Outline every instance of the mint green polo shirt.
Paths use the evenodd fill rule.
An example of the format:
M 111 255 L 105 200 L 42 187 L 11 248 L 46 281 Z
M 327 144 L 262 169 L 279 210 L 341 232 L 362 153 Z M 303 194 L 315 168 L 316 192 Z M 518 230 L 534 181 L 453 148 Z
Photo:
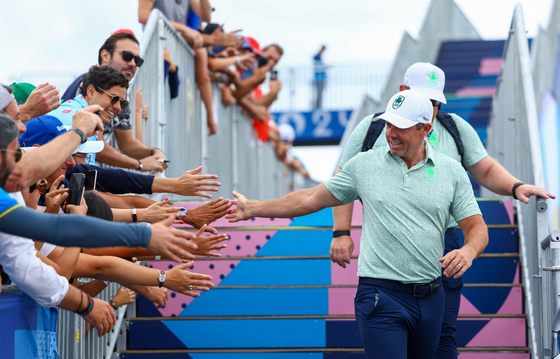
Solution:
M 465 167 L 470 167 L 489 155 L 486 150 L 474 128 L 466 121 L 458 115 L 450 113 L 457 126 L 464 149 L 463 163 Z M 461 157 L 459 153 L 454 139 L 441 122 L 436 118 L 433 122 L 432 130 L 429 135 L 428 140 L 432 148 L 436 151 L 461 162 Z M 339 167 L 343 168 L 349 160 L 361 152 L 364 140 L 374 115 L 368 115 L 355 127 L 346 145 L 340 162 Z M 387 145 L 385 134 L 384 128 L 372 149 L 385 148 Z M 448 227 L 456 227 L 457 223 L 452 216 Z
M 359 154 L 348 161 L 339 173 L 324 183 L 327 189 L 339 200 L 346 204 L 361 198 L 363 202 L 363 225 L 360 252 L 358 263 L 358 276 L 399 281 L 405 283 L 427 283 L 441 276 L 441 265 L 438 261 L 444 252 L 444 235 L 450 220 L 450 214 L 459 220 L 480 214 L 468 176 L 459 162 L 433 150 L 425 140 L 426 158 L 409 169 L 401 158 L 391 154 L 387 146 Z

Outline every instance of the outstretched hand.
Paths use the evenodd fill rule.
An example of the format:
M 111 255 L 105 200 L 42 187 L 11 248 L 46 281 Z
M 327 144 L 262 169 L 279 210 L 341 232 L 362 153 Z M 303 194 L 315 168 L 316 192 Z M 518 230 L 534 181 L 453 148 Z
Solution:
M 196 234 L 195 238 L 190 241 L 194 242 L 198 248 L 192 253 L 194 254 L 204 256 L 220 257 L 221 254 L 212 252 L 212 250 L 216 250 L 228 247 L 226 244 L 218 244 L 230 238 L 227 235 L 223 234 L 218 235 L 216 230 L 212 227 L 208 227 L 205 223 Z M 203 236 L 204 231 L 208 231 L 217 234 L 213 236 Z
M 209 202 L 204 204 L 198 207 L 189 210 L 184 220 L 188 224 L 189 224 L 198 229 L 199 229 L 206 224 L 211 224 L 211 223 L 229 213 L 231 205 L 232 205 L 229 199 L 224 199 L 221 197 Z M 207 229 L 212 227 L 206 227 Z
M 250 219 L 252 217 L 249 213 L 249 202 L 246 197 L 239 193 L 233 191 L 232 194 L 237 199 L 231 201 L 235 207 L 230 208 L 230 213 L 225 216 L 231 224 L 236 222 Z
M 201 192 L 204 191 L 209 191 L 216 192 L 220 189 L 216 187 L 221 186 L 221 182 L 207 181 L 211 179 L 218 179 L 218 176 L 211 174 L 199 175 L 202 169 L 202 166 L 185 172 L 182 176 L 177 179 L 177 194 L 185 196 L 198 196 L 208 198 L 212 198 L 212 195 Z
M 165 256 L 171 260 L 177 262 L 182 262 L 182 259 L 191 259 L 195 257 L 190 253 L 198 248 L 195 244 L 185 238 L 192 239 L 194 235 L 184 230 L 177 230 L 170 227 L 174 222 L 176 217 L 174 216 L 169 216 L 166 220 L 152 225 L 150 228 L 152 233 L 149 243 L 147 247 L 151 252 L 157 253 Z
M 188 268 L 192 267 L 194 262 L 190 261 L 184 261 L 184 263 L 173 268 L 167 272 L 166 276 L 167 278 L 164 284 L 164 286 L 176 292 L 190 296 L 197 297 L 201 295 L 192 291 L 207 291 L 215 285 L 208 280 L 212 280 L 212 276 L 186 271 Z
M 554 199 L 556 198 L 552 193 L 543 188 L 533 185 L 526 184 L 519 186 L 516 190 L 516 195 L 518 199 L 528 205 L 530 196 L 534 195 L 547 199 L 551 198 Z

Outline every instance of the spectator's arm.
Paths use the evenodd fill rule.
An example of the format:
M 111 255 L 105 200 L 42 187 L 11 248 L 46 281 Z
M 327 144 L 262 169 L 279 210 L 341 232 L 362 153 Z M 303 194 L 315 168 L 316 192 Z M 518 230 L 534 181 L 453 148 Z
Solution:
M 91 296 L 94 297 L 96 296 L 104 290 L 107 286 L 102 280 L 93 280 L 93 281 L 80 285 L 79 289 Z
M 240 80 L 240 86 L 238 87 L 232 92 L 234 97 L 238 100 L 250 93 L 254 89 L 264 82 L 266 78 L 266 74 L 271 68 L 271 64 L 266 65 L 259 68 L 255 69 L 253 75 L 244 80 Z
M 56 247 L 51 254 L 56 251 L 58 251 L 54 255 L 56 258 L 56 260 L 50 259 L 51 255 L 45 257 L 41 252 L 37 252 L 37 256 L 46 264 L 54 268 L 58 275 L 65 277 L 68 281 L 71 277 L 73 272 L 80 253 L 80 247 Z
M 212 7 L 208 0 L 191 0 L 190 5 L 190 10 L 194 11 L 200 18 L 202 22 L 210 23 L 211 19 Z
M 138 13 L 138 21 L 142 24 L 146 25 L 153 7 L 153 0 L 139 0 Z
M 184 196 L 199 196 L 207 198 L 213 198 L 210 194 L 203 193 L 202 191 L 218 191 L 217 187 L 221 185 L 219 182 L 209 181 L 207 180 L 218 179 L 218 176 L 210 174 L 206 175 L 199 174 L 203 167 L 199 167 L 195 169 L 187 171 L 179 178 L 169 178 L 155 177 L 152 186 L 152 192 L 157 193 L 172 193 Z
M 208 68 L 212 71 L 224 71 L 230 66 L 235 64 L 238 65 L 242 62 L 250 59 L 254 59 L 255 55 L 249 52 L 239 56 L 228 57 L 226 58 L 208 57 Z
M 261 97 L 262 98 L 255 99 L 255 103 L 262 105 L 268 108 L 277 98 L 282 86 L 282 83 L 278 80 L 270 80 L 269 82 L 270 88 L 270 92 L 267 94 Z
M 142 92 L 142 88 L 138 88 L 135 94 L 135 136 L 138 141 L 143 142 L 143 136 L 142 119 L 144 99 Z
M 97 171 L 97 184 L 99 187 L 99 192 L 109 192 L 115 194 L 135 193 L 136 194 L 152 194 L 152 187 L 155 176 L 140 174 L 120 169 L 100 167 L 92 165 L 80 164 L 76 164 L 76 166 L 67 170 L 66 177 L 69 181 L 73 173 L 82 173 L 86 174 L 88 171 L 95 170 Z M 115 208 L 120 208 L 122 207 L 115 206 Z
M 98 192 L 98 195 L 102 197 L 109 205 L 112 208 L 130 209 L 135 208 L 146 208 L 156 202 L 154 201 L 143 197 L 137 196 L 119 196 L 107 193 L 102 192 Z
M 158 278 L 160 271 L 155 269 L 137 265 L 117 257 L 103 256 L 91 256 L 82 253 L 73 276 L 108 280 L 125 285 L 138 285 L 159 286 Z M 184 264 L 179 265 L 166 272 L 167 279 L 164 283 L 164 287 L 186 295 L 195 296 L 199 295 L 188 290 L 188 286 L 192 285 L 196 291 L 207 291 L 214 285 L 207 280 L 212 280 L 211 276 L 186 271 L 186 269 L 192 266 L 193 262 L 190 261 Z
M 268 115 L 268 111 L 266 107 L 257 104 L 248 99 L 247 96 L 238 100 L 238 104 L 244 109 L 248 112 L 249 116 L 261 122 L 265 122 Z
M 24 104 L 19 108 L 21 113 L 20 116 L 20 120 L 25 123 L 32 119 L 46 114 L 60 106 L 61 102 L 60 91 L 54 85 L 50 85 L 48 82 L 37 86 L 31 93 Z
M 81 136 L 74 131 L 70 131 L 57 137 L 48 143 L 31 152 L 25 154 L 22 158 L 16 165 L 7 180 L 4 189 L 8 192 L 18 192 L 31 185 L 40 179 L 48 176 L 53 172 L 72 155 L 73 152 L 81 142 Z M 100 106 L 94 105 L 79 111 L 73 116 L 73 127 L 81 130 L 86 137 L 92 136 L 96 130 L 103 130 L 103 125 L 99 116 L 92 113 L 103 109 Z

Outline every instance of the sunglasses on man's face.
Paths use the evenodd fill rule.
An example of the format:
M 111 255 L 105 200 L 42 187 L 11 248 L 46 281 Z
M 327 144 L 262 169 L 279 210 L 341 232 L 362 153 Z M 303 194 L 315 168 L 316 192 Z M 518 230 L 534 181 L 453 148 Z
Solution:
M 121 55 L 124 61 L 129 62 L 134 59 L 134 61 L 137 67 L 141 67 L 144 62 L 144 61 L 140 56 L 136 56 L 131 52 L 123 50 L 119 52 L 121 52 Z
M 8 153 L 9 152 L 15 152 L 15 162 L 18 162 L 21 158 L 23 153 L 20 147 L 15 150 L 11 150 L 6 148 L 2 148 L 0 151 Z
M 121 99 L 118 95 L 113 95 L 104 90 L 99 87 L 97 87 L 97 90 L 102 92 L 109 96 L 111 99 L 111 104 L 113 104 L 113 105 L 120 101 L 121 109 L 126 108 L 124 107 L 128 106 L 129 101 L 125 99 Z
M 436 100 L 430 100 L 433 106 L 433 107 L 437 107 L 439 111 L 441 108 L 441 102 Z

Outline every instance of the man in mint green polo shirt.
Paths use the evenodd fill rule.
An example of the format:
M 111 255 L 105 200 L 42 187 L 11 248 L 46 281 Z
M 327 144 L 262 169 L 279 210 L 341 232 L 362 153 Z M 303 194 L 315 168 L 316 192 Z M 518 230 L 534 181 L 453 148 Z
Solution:
M 449 114 L 455 123 L 464 149 L 463 157 L 460 155 L 457 144 L 451 134 L 435 115 L 446 114 L 439 110 L 441 103 L 447 103 L 444 93 L 445 73 L 435 65 L 420 62 L 412 65 L 407 70 L 399 90 L 413 89 L 422 93 L 431 100 L 434 111 L 434 118 L 432 128 L 427 137 L 432 148 L 437 152 L 442 153 L 461 163 L 478 183 L 496 193 L 503 195 L 512 195 L 512 189 L 519 199 L 526 203 L 531 195 L 537 195 L 545 198 L 554 197 L 551 193 L 539 187 L 527 184 L 521 186 L 522 182 L 514 177 L 488 155 L 478 135 L 471 125 L 459 116 L 453 113 Z M 446 300 L 446 306 L 437 359 L 457 359 L 457 347 L 455 339 L 456 325 L 463 283 L 462 278 L 442 277 Z M 333 208 L 334 236 L 331 246 L 331 260 L 343 267 L 349 263 L 354 247 L 350 233 L 353 204 Z M 374 114 L 364 118 L 353 131 L 345 147 L 339 166 L 339 171 L 346 166 L 350 159 L 360 153 Z M 460 247 L 460 238 L 456 228 L 458 223 L 451 217 L 445 236 L 445 254 Z M 387 147 L 387 142 L 383 140 L 386 131 L 382 131 L 372 149 Z
M 234 192 L 236 208 L 226 217 L 232 222 L 258 217 L 286 218 L 305 215 L 325 208 L 350 203 L 359 198 L 363 201 L 363 227 L 358 272 L 360 283 L 355 299 L 356 319 L 368 358 L 432 358 L 436 355 L 445 305 L 441 281 L 441 266 L 445 267 L 444 276 L 460 277 L 483 251 L 488 241 L 488 234 L 466 173 L 458 162 L 434 151 L 425 138 L 432 128 L 433 107 L 429 99 L 418 91 L 406 90 L 396 94 L 389 102 L 385 113 L 378 118 L 386 121 L 386 146 L 359 154 L 350 160 L 336 176 L 314 188 L 294 192 L 278 199 L 261 202 L 250 202 L 243 196 Z M 444 248 L 444 236 L 451 215 L 459 221 L 465 236 L 465 245 L 441 258 Z

